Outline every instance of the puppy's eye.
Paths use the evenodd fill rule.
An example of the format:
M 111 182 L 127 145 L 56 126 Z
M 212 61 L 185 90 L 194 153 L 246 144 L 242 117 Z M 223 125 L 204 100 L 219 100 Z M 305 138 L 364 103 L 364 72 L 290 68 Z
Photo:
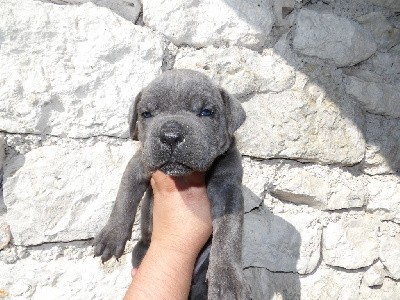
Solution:
M 143 118 L 149 118 L 153 116 L 151 112 L 147 111 L 146 111 L 141 114 Z
M 209 109 L 203 109 L 199 114 L 200 117 L 205 117 L 212 116 L 214 114 L 213 110 Z

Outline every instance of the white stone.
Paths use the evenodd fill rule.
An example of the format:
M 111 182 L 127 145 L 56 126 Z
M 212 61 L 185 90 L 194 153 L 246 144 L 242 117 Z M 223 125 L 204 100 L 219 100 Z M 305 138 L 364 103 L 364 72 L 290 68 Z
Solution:
M 358 71 L 352 76 L 346 76 L 346 92 L 355 97 L 359 101 L 364 104 L 367 110 L 372 113 L 385 115 L 395 117 L 400 117 L 400 87 L 388 84 L 381 81 L 377 76 L 370 72 L 366 71 Z
M 87 245 L 83 248 L 70 246 L 65 247 L 51 246 L 46 249 L 34 249 L 30 251 L 28 257 L 20 259 L 11 265 L 0 261 L 0 271 L 7 276 L 0 276 L 0 290 L 4 290 L 8 292 L 10 299 L 22 300 L 25 299 L 40 300 L 45 299 L 58 299 L 62 300 L 73 299 L 122 299 L 131 281 L 130 271 L 131 267 L 130 253 L 122 256 L 118 263 L 113 260 L 103 265 L 99 258 L 93 258 L 93 248 Z
M 400 262 L 399 258 L 400 256 L 400 225 L 388 222 L 383 222 L 380 227 L 381 235 L 379 239 L 380 243 L 380 258 L 386 269 L 388 273 L 388 276 L 396 280 L 400 280 Z
M 5 134 L 0 132 L 0 171 L 3 167 L 5 156 Z
M 6 247 L 9 243 L 11 239 L 11 235 L 9 225 L 2 220 L 4 219 L 0 217 L 0 250 L 1 250 Z
M 357 18 L 357 21 L 363 25 L 366 28 L 371 31 L 377 44 L 379 48 L 384 50 L 388 50 L 399 43 L 400 43 L 400 29 L 396 28 L 392 26 L 381 12 L 374 12 Z
M 372 176 L 368 178 L 368 185 L 367 185 L 369 197 L 367 208 L 368 211 L 379 215 L 382 219 L 386 220 L 390 220 L 400 224 L 400 180 L 399 176 L 393 175 L 388 175 L 384 176 Z
M 370 287 L 379 286 L 383 284 L 385 277 L 387 273 L 384 268 L 385 268 L 383 264 L 379 261 L 378 261 L 367 270 L 364 274 L 363 279 L 363 283 Z
M 309 274 L 317 267 L 320 257 L 321 225 L 316 221 L 316 217 L 306 213 L 302 214 L 292 214 L 288 213 L 277 216 L 272 214 L 266 210 L 252 210 L 245 215 L 243 251 L 244 267 L 264 267 L 271 271 L 286 272 L 297 272 L 301 274 Z
M 366 131 L 365 133 L 367 141 L 365 159 L 363 168 L 365 172 L 371 175 L 382 174 L 389 174 L 398 172 L 400 169 L 400 152 L 398 151 L 400 143 L 400 119 L 390 118 L 368 114 L 367 113 L 366 126 Z
M 351 220 L 341 220 L 336 223 L 331 223 L 324 229 L 323 236 L 322 254 L 324 262 L 329 265 L 349 269 L 357 269 L 371 265 L 379 256 L 379 245 L 377 235 L 379 224 L 374 218 L 365 216 L 359 219 Z
M 356 207 L 361 207 L 365 204 L 367 197 L 365 176 L 360 175 L 354 176 L 349 170 L 316 165 L 304 165 L 294 162 L 288 162 L 279 166 L 275 174 L 268 187 L 268 191 L 275 197 L 283 201 L 288 201 L 297 204 L 305 204 L 320 209 L 327 210 L 331 210 Z
M 393 300 L 397 299 L 400 294 L 400 283 L 392 280 L 389 278 L 385 278 L 382 285 L 378 289 L 377 287 L 371 288 L 363 284 L 362 284 L 360 288 L 360 292 L 357 299 L 360 300 Z
M 280 92 L 289 88 L 294 84 L 295 78 L 295 69 L 284 61 L 285 60 L 273 51 L 267 50 L 260 54 L 245 48 L 234 47 L 226 48 L 216 48 L 211 46 L 203 49 L 192 51 L 182 51 L 178 53 L 174 66 L 175 68 L 180 69 L 185 68 L 199 71 L 209 76 L 216 82 L 225 88 L 231 93 L 238 96 L 247 95 L 256 92 Z
M 301 290 L 301 299 L 308 300 L 359 300 L 359 289 L 361 280 L 363 273 L 361 272 L 345 272 L 336 270 L 328 267 L 323 264 L 313 274 L 300 278 Z
M 97 7 L 91 3 L 75 6 L 56 5 L 34 1 L 7 0 L 2 2 L 0 13 L 1 42 L 0 55 L 0 130 L 16 133 L 35 133 L 74 137 L 86 137 L 100 135 L 128 137 L 127 113 L 134 98 L 141 88 L 161 73 L 161 69 L 164 45 L 162 38 L 146 28 L 134 25 L 104 8 Z
M 48 2 L 58 4 L 71 4 L 73 5 L 86 3 L 91 2 L 95 4 L 100 7 L 106 7 L 129 21 L 135 22 L 138 18 L 139 14 L 141 11 L 141 5 L 139 0 L 45 0 L 47 1 L 41 0 L 44 2 Z
M 331 13 L 314 11 L 306 9 L 302 9 L 297 16 L 297 22 L 294 34 L 293 47 L 299 52 L 306 55 L 316 57 L 327 60 L 335 65 L 340 67 L 353 65 L 367 59 L 375 52 L 377 47 L 371 33 L 366 30 L 359 24 L 344 17 L 340 17 Z
M 260 48 L 266 40 L 274 22 L 274 18 L 271 3 L 267 0 L 254 1 L 236 0 L 192 1 L 180 0 L 173 1 L 151 0 L 143 0 L 143 18 L 146 25 L 162 33 L 170 40 L 177 45 L 188 44 L 197 47 L 202 47 L 210 45 L 239 45 L 254 49 Z
M 94 237 L 100 230 L 107 220 L 113 203 L 115 199 L 120 180 L 127 163 L 137 148 L 137 144 L 127 142 L 121 146 L 112 146 L 101 142 L 91 146 L 82 147 L 73 143 L 68 146 L 45 146 L 31 151 L 24 155 L 19 155 L 13 158 L 5 167 L 4 201 L 7 207 L 7 219 L 16 245 L 34 245 L 46 242 L 67 241 L 85 239 Z
M 324 95 L 314 98 L 301 91 L 286 91 L 281 93 L 262 94 L 253 96 L 249 101 L 242 103 L 247 115 L 246 121 L 239 129 L 237 134 L 238 146 L 243 154 L 261 158 L 289 158 L 328 164 L 337 163 L 345 165 L 354 165 L 364 158 L 365 144 L 362 131 L 362 117 L 361 112 L 349 102 L 341 101 L 340 96 L 334 100 Z

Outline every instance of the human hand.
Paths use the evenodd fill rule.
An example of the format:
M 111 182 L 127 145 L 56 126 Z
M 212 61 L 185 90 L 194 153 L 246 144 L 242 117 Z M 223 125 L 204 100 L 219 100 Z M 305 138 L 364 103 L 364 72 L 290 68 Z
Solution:
M 196 172 L 184 177 L 174 177 L 166 175 L 160 171 L 156 171 L 152 176 L 151 183 L 154 194 L 153 223 L 153 230 L 151 242 L 158 244 L 163 247 L 167 247 L 177 251 L 185 252 L 189 251 L 198 253 L 206 242 L 212 233 L 211 212 L 210 203 L 207 194 L 205 183 L 205 173 Z

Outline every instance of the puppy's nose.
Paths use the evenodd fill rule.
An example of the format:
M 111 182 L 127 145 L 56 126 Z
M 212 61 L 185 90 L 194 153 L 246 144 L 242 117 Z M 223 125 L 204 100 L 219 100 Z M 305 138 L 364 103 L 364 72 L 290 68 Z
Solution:
M 170 146 L 170 147 L 174 147 L 178 144 L 182 142 L 184 138 L 183 131 L 183 129 L 181 125 L 175 121 L 169 121 L 162 125 L 160 133 L 160 138 L 161 142 Z

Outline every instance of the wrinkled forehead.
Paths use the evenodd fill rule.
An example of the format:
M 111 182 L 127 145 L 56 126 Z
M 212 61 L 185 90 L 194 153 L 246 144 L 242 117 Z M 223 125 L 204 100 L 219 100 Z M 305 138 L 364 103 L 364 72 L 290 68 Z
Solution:
M 222 100 L 219 88 L 214 84 L 213 84 L 209 78 L 202 74 L 197 72 L 185 70 L 179 70 L 165 73 L 149 84 L 142 92 L 142 105 L 157 105 L 157 108 L 170 109 L 184 108 L 181 106 L 186 106 L 190 107 L 194 106 L 215 105 L 222 105 Z

